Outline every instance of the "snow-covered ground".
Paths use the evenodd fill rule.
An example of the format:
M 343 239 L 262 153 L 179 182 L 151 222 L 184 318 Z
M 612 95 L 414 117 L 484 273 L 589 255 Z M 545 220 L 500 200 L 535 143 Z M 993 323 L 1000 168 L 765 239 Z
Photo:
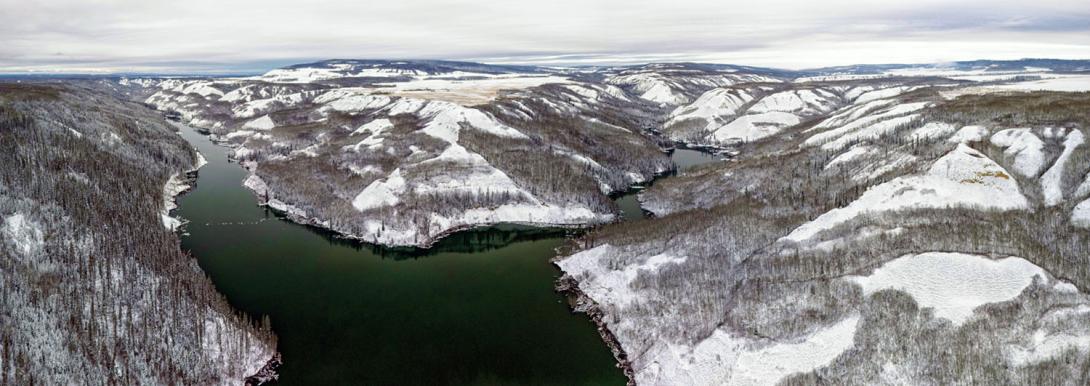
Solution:
M 1072 223 L 1077 226 L 1090 229 L 1090 199 L 1086 199 L 1075 206 L 1072 213 L 1071 218 Z
M 422 99 L 446 101 L 466 106 L 470 106 L 485 103 L 497 97 L 502 91 L 519 90 L 546 84 L 553 84 L 570 83 L 569 78 L 557 76 L 518 75 L 510 75 L 466 80 L 457 79 L 433 78 L 416 79 L 411 81 L 386 84 L 376 84 L 382 92 L 387 92 L 393 95 Z
M 1072 92 L 1083 92 L 1090 91 L 1090 75 L 1070 75 L 1068 76 L 1057 76 L 1039 80 L 1025 81 L 999 85 L 989 85 L 987 88 L 1000 91 L 1049 91 Z
M 631 288 L 631 284 L 641 270 L 656 271 L 668 264 L 675 264 L 684 262 L 686 258 L 665 254 L 661 254 L 649 257 L 643 263 L 630 265 L 621 270 L 601 270 L 602 265 L 599 260 L 619 252 L 617 249 L 607 244 L 591 249 L 561 260 L 557 264 L 564 271 L 577 276 L 583 275 L 588 279 L 580 281 L 580 287 L 582 291 L 600 303 L 619 306 L 627 305 L 640 297 Z
M 1 180 L 21 179 L 20 186 L 6 186 L 0 197 L 0 279 L 0 335 L 4 336 L 5 355 L 0 355 L 0 383 L 7 384 L 240 384 L 275 353 L 275 338 L 267 331 L 261 331 L 226 303 L 190 255 L 179 249 L 177 239 L 156 226 L 174 227 L 179 222 L 168 217 L 175 195 L 185 189 L 184 172 L 204 163 L 160 116 L 131 101 L 117 99 L 116 89 L 101 90 L 87 84 L 50 83 L 56 98 L 2 103 L 32 121 L 39 136 L 4 136 L 5 144 L 30 157 L 24 169 L 0 168 Z M 168 80 L 194 98 L 217 97 L 223 90 L 211 85 Z M 81 205 L 57 205 L 78 196 Z M 134 86 L 159 83 L 125 80 Z M 202 325 L 206 319 L 215 321 L 216 327 Z M 73 129 L 83 135 L 73 138 Z
M 674 385 L 681 384 L 697 386 L 726 385 L 755 386 L 775 385 L 785 377 L 794 373 L 810 371 L 826 365 L 842 353 L 853 347 L 853 339 L 859 320 L 854 315 L 796 341 L 758 345 L 718 328 L 712 335 L 693 346 L 666 344 L 657 345 L 637 360 L 650 363 L 635 374 L 635 382 L 640 385 Z
M 827 151 L 839 151 L 858 141 L 876 139 L 888 134 L 899 127 L 913 123 L 919 116 L 916 112 L 929 106 L 930 102 L 919 102 L 900 104 L 893 104 L 888 101 L 876 100 L 842 112 L 823 121 L 809 131 L 826 130 L 813 135 L 803 143 L 807 146 L 818 146 Z
M 868 295 L 879 290 L 891 288 L 907 292 L 922 307 L 933 308 L 935 316 L 947 319 L 957 325 L 963 323 L 971 317 L 976 307 L 984 304 L 1005 301 L 1017 296 L 1035 280 L 1048 280 L 1048 275 L 1039 267 L 1021 258 L 1011 257 L 995 260 L 983 256 L 958 253 L 930 252 L 903 256 L 886 263 L 867 276 L 856 276 L 848 279 L 864 288 L 864 294 Z
M 741 154 L 735 162 L 682 176 L 673 195 L 648 204 L 671 233 L 663 237 L 659 229 L 644 229 L 660 239 L 599 244 L 556 262 L 601 309 L 604 322 L 627 353 L 638 384 L 774 384 L 795 373 L 819 370 L 828 365 L 842 366 L 866 341 L 875 311 L 867 308 L 875 292 L 896 288 L 949 324 L 919 319 L 947 330 L 966 325 L 981 305 L 1007 301 L 1027 302 L 1022 291 L 1044 281 L 1049 291 L 1079 294 L 1074 284 L 1053 282 L 1039 257 L 993 259 L 983 255 L 927 249 L 889 254 L 849 251 L 849 257 L 833 255 L 869 242 L 878 251 L 915 245 L 912 234 L 949 209 L 1003 212 L 1017 222 L 1044 204 L 1055 210 L 1071 210 L 1071 224 L 1090 228 L 1090 183 L 1072 193 L 1070 167 L 1083 168 L 1083 131 L 1044 127 L 995 127 L 985 119 L 942 114 L 944 100 L 926 87 L 949 99 L 961 94 L 1076 85 L 1080 77 L 1028 68 L 1009 72 L 913 67 L 875 75 L 833 75 L 791 83 L 775 76 L 686 65 L 651 65 L 553 74 L 387 71 L 343 67 L 278 72 L 263 80 L 306 83 L 261 84 L 259 80 L 205 80 L 203 84 L 167 83 L 148 102 L 180 111 L 184 119 L 204 122 L 249 158 L 246 185 L 280 209 L 317 225 L 351 222 L 361 227 L 351 236 L 389 245 L 425 245 L 451 231 L 500 222 L 575 225 L 611 221 L 614 214 L 577 200 L 549 198 L 473 139 L 485 134 L 493 147 L 537 145 L 596 178 L 592 183 L 601 194 L 652 177 L 650 173 L 617 169 L 609 157 L 595 156 L 518 123 L 560 118 L 567 136 L 605 126 L 605 135 L 625 138 L 661 121 L 666 139 L 724 147 L 740 141 L 768 154 Z M 347 171 L 348 184 L 333 187 L 340 210 L 360 217 L 325 217 L 319 205 L 277 197 L 279 176 L 261 174 L 262 162 L 315 162 L 333 154 L 326 163 Z M 1040 327 L 1041 334 L 1009 351 L 1014 365 L 1039 362 L 1067 348 L 1090 349 L 1080 332 Z M 729 291 L 749 285 L 747 275 L 759 276 L 762 286 L 747 296 L 784 292 L 785 302 L 756 308 Z M 503 196 L 486 204 L 413 212 L 414 205 L 429 197 L 477 198 Z M 766 215 L 784 222 L 761 245 L 771 250 L 735 257 L 733 247 L 764 231 Z M 329 131 L 285 139 L 277 125 L 329 124 Z M 748 217 L 699 231 L 686 228 L 718 213 L 744 213 Z M 890 361 L 878 369 L 885 375 L 909 384 L 910 365 Z M 749 211 L 746 206 L 778 200 L 787 191 L 799 196 L 794 205 Z M 211 116 L 199 107 L 212 101 L 232 103 L 227 117 Z M 906 221 L 887 228 L 874 226 L 868 215 L 904 216 Z M 645 112 L 637 124 L 617 121 L 617 112 Z M 780 167 L 793 173 L 797 186 L 767 182 L 781 178 Z M 672 325 L 700 335 L 662 333 L 661 324 Z M 753 198 L 727 210 L 719 206 L 738 196 Z M 376 78 L 346 82 L 346 88 L 327 81 L 337 77 Z M 691 300 L 682 292 L 691 281 L 701 292 Z M 669 214 L 690 209 L 685 222 Z M 618 179 L 598 178 L 599 173 L 614 173 Z
M 990 140 L 992 144 L 1004 149 L 1004 156 L 1014 159 L 1013 170 L 1023 176 L 1030 177 L 1036 177 L 1045 166 L 1046 158 L 1043 142 L 1027 128 L 1006 129 L 993 134 Z
M 688 95 L 695 91 L 699 94 L 708 89 L 744 83 L 779 83 L 780 79 L 763 75 L 733 71 L 704 72 L 687 69 L 682 65 L 653 64 L 642 67 L 626 70 L 607 78 L 606 83 L 630 89 L 641 99 L 665 106 L 677 106 L 689 102 L 693 99 Z
M 774 344 L 757 350 L 741 352 L 735 365 L 736 371 L 732 372 L 728 384 L 735 385 L 775 385 L 784 377 L 794 373 L 811 371 L 827 364 L 842 353 L 853 347 L 854 336 L 859 320 L 858 316 L 851 316 L 825 329 L 817 331 L 798 342 L 790 342 Z
M 358 77 L 384 78 L 408 76 L 422 76 L 427 74 L 423 71 L 415 70 L 383 68 L 360 69 L 352 71 L 350 65 L 333 65 L 332 68 L 317 68 L 311 67 L 280 69 L 274 69 L 257 78 L 264 81 L 279 83 L 308 83 L 325 80 Z
M 24 214 L 18 213 L 14 213 L 4 218 L 3 227 L 3 235 L 15 245 L 16 249 L 22 253 L 23 257 L 29 257 L 41 250 L 44 243 L 44 235 L 40 227 L 33 221 L 28 219 Z
M 677 108 L 671 114 L 671 119 L 666 125 L 668 126 L 675 122 L 692 118 L 698 118 L 711 121 L 717 117 L 737 115 L 741 108 L 755 99 L 754 91 L 746 88 L 717 88 L 708 91 L 689 104 Z
M 353 238 L 390 245 L 425 245 L 454 230 L 504 222 L 569 226 L 578 226 L 611 221 L 615 215 L 598 199 L 546 196 L 524 182 L 526 171 L 513 177 L 504 172 L 512 166 L 491 164 L 477 144 L 467 143 L 462 137 L 468 129 L 477 142 L 483 135 L 527 144 L 538 140 L 505 123 L 504 117 L 531 122 L 542 107 L 554 109 L 549 114 L 567 115 L 593 126 L 617 129 L 616 138 L 625 146 L 654 147 L 627 128 L 596 118 L 596 109 L 605 102 L 635 103 L 630 94 L 615 85 L 574 82 L 565 76 L 534 73 L 416 72 L 377 72 L 382 64 L 352 62 L 274 71 L 270 76 L 250 79 L 170 80 L 158 84 L 159 91 L 145 100 L 160 109 L 180 111 L 183 121 L 211 130 L 216 138 L 233 146 L 233 157 L 246 163 L 252 174 L 246 183 L 262 197 L 269 196 L 269 205 L 293 214 L 296 218 L 317 225 L 344 224 L 311 203 L 296 202 L 277 192 L 284 180 L 257 177 L 264 162 L 286 162 L 301 157 L 325 159 L 365 181 L 360 187 L 346 186 L 331 199 L 343 200 L 360 214 L 335 214 L 356 218 L 339 231 Z M 594 167 L 595 189 L 587 194 L 603 195 L 643 181 L 669 169 L 665 164 L 648 171 L 635 164 L 616 171 L 616 163 L 601 164 L 588 153 L 564 146 L 551 146 L 541 151 Z M 419 213 L 416 202 L 459 197 L 465 207 L 453 212 Z M 316 82 L 340 78 L 367 78 L 366 82 L 348 87 Z M 502 94 L 507 96 L 503 111 L 474 106 L 492 101 Z M 232 107 L 225 114 L 221 106 L 225 101 Z M 188 92 L 212 88 L 220 92 Z M 274 129 L 290 125 L 292 132 Z M 546 85 L 550 85 L 541 93 L 535 87 Z M 389 74 L 382 80 L 370 79 Z
M 906 87 L 876 88 L 870 85 L 834 87 L 816 87 L 776 91 L 774 86 L 760 85 L 756 86 L 741 86 L 712 89 L 695 100 L 674 110 L 665 126 L 669 133 L 676 126 L 687 126 L 695 122 L 703 124 L 702 130 L 708 134 L 701 144 L 716 145 L 755 141 L 775 135 L 789 127 L 797 125 L 812 118 L 823 117 L 851 103 L 863 107 L 852 111 L 870 112 L 867 102 L 893 97 L 910 89 Z M 887 101 L 873 106 L 888 106 L 893 104 Z M 894 110 L 894 114 L 901 114 L 901 110 Z
M 799 117 L 791 113 L 774 111 L 770 112 L 744 115 L 733 120 L 729 123 L 714 130 L 711 136 L 716 142 L 726 142 L 737 140 L 748 142 L 758 140 L 778 133 L 782 128 L 799 124 L 801 121 Z
M 1051 129 L 1045 129 L 1049 135 L 1064 138 L 1063 143 L 1064 148 L 1053 164 L 1041 177 L 1041 185 L 1044 196 L 1045 204 L 1051 206 L 1057 205 L 1061 203 L 1064 197 L 1062 186 L 1062 178 L 1072 156 L 1077 148 L 1083 145 L 1085 141 L 1083 131 L 1076 129 L 1067 130 L 1063 129 Z
M 773 385 L 782 378 L 795 372 L 809 371 L 822 366 L 853 346 L 853 337 L 858 321 L 858 317 L 850 317 L 795 341 L 760 345 L 737 336 L 725 329 L 717 329 L 708 337 L 693 345 L 682 345 L 660 341 L 653 343 L 647 351 L 637 353 L 631 352 L 629 358 L 634 362 L 636 383 L 642 385 L 721 385 Z M 626 252 L 606 244 L 561 259 L 556 263 L 562 270 L 577 279 L 580 290 L 600 305 L 609 309 L 636 307 L 644 296 L 632 288 L 635 279 L 641 273 L 652 273 L 663 270 L 666 266 L 685 263 L 686 257 L 665 253 L 648 257 L 643 262 L 630 264 L 620 269 L 611 269 L 602 261 Z M 636 347 L 646 344 L 635 340 L 640 336 L 638 327 L 624 320 L 607 319 L 607 326 L 614 332 L 623 348 Z
M 1042 330 L 1037 330 L 1032 337 L 1032 345 L 1028 347 L 1014 346 L 1010 353 L 1010 361 L 1017 366 L 1031 366 L 1056 357 L 1068 350 L 1073 349 L 1081 353 L 1087 352 L 1090 348 L 1090 335 L 1075 335 L 1063 333 L 1057 334 L 1049 334 Z M 1090 310 L 1082 310 L 1086 312 Z
M 182 173 L 173 173 L 164 185 L 163 192 L 163 208 L 160 214 L 161 220 L 164 226 L 168 229 L 173 231 L 183 224 L 183 220 L 170 216 L 170 212 L 177 207 L 176 198 L 181 193 L 186 191 L 191 188 L 184 176 L 184 175 L 197 170 L 207 164 L 207 160 L 199 153 L 197 153 L 197 163 L 193 168 Z
M 830 79 L 810 79 L 805 88 L 830 89 L 837 106 L 813 113 L 820 122 L 800 130 L 778 130 L 761 114 L 784 113 L 798 119 L 782 123 L 786 129 L 807 119 L 798 89 L 765 88 L 742 84 L 714 88 L 672 110 L 662 131 L 680 141 L 696 141 L 701 129 L 709 133 L 728 127 L 723 138 L 751 139 L 755 154 L 742 154 L 734 162 L 658 182 L 639 199 L 657 215 L 650 223 L 673 230 L 612 228 L 586 241 L 595 246 L 557 260 L 557 264 L 595 304 L 603 322 L 624 349 L 637 384 L 774 384 L 799 371 L 834 384 L 929 384 L 949 384 L 972 379 L 973 375 L 936 376 L 918 366 L 946 367 L 923 356 L 933 348 L 898 358 L 897 340 L 921 331 L 938 336 L 961 336 L 975 318 L 987 318 L 987 326 L 1003 326 L 1004 331 L 972 332 L 994 346 L 965 348 L 965 356 L 994 354 L 1011 359 L 998 372 L 1012 375 L 1065 353 L 1063 371 L 1082 366 L 1090 346 L 1084 317 L 1060 315 L 1088 302 L 1075 284 L 1059 280 L 1046 270 L 1058 267 L 1049 251 L 1027 247 L 1026 258 L 1014 257 L 1010 239 L 973 238 L 982 218 L 1009 217 L 1010 224 L 995 224 L 999 236 L 1009 229 L 1015 241 L 1039 236 L 1014 229 L 1035 218 L 1030 212 L 1071 208 L 1072 225 L 1090 227 L 1090 178 L 1072 190 L 1072 169 L 1085 174 L 1083 128 L 1038 126 L 998 127 L 985 115 L 947 113 L 943 98 L 919 90 L 932 83 L 938 93 L 993 86 L 924 79 L 902 80 L 895 76 L 942 76 L 975 82 L 1008 81 L 1029 74 L 1057 80 L 1068 75 L 1030 69 L 1014 71 L 896 71 L 871 82 L 829 86 Z M 765 217 L 790 222 L 769 241 L 753 236 L 768 227 Z M 1042 243 L 1060 244 L 1083 240 L 1056 228 Z M 679 92 L 672 95 L 648 86 L 659 103 L 671 104 L 691 95 Z M 800 200 L 777 203 L 785 192 L 797 193 Z M 883 364 L 858 356 L 896 356 Z M 675 329 L 699 335 L 671 336 Z M 795 173 L 787 183 L 781 169 Z M 920 247 L 931 242 L 943 252 Z M 745 247 L 755 248 L 757 252 L 734 252 Z M 656 85 L 649 74 L 639 80 Z M 813 178 L 815 160 L 822 172 Z M 709 220 L 714 213 L 731 219 Z M 1055 271 L 1067 278 L 1083 276 Z
M 926 174 L 915 176 L 901 177 L 868 189 L 864 194 L 844 208 L 834 209 L 792 231 L 783 239 L 798 242 L 813 238 L 820 232 L 834 227 L 864 214 L 907 209 L 963 207 L 998 210 L 1027 209 L 1029 204 L 1016 183 L 1004 168 L 979 152 L 961 143 L 957 148 L 934 163 Z
M 749 107 L 745 114 L 722 126 L 708 128 L 714 141 L 724 143 L 732 140 L 753 141 L 777 134 L 782 129 L 799 124 L 806 118 L 827 113 L 839 107 L 839 100 L 838 96 L 826 90 L 818 89 L 806 89 L 779 92 L 760 98 Z

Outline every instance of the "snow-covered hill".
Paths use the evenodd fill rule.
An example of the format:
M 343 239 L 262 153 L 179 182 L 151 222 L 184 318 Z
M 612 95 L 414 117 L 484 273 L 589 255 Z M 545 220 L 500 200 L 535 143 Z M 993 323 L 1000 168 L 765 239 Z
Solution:
M 654 220 L 605 226 L 572 244 L 573 253 L 556 261 L 574 287 L 581 306 L 597 316 L 619 348 L 635 383 L 642 385 L 893 384 L 1085 384 L 1084 367 L 1090 364 L 1090 260 L 1090 234 L 1086 227 L 1090 197 L 1090 152 L 1085 145 L 1090 97 L 1080 93 L 1008 91 L 1022 80 L 971 80 L 929 76 L 739 85 L 715 88 L 671 112 L 663 133 L 690 143 L 723 146 L 726 139 L 737 139 L 741 154 L 731 162 L 709 165 L 658 182 L 639 196 L 642 206 L 656 215 Z
M 267 326 L 259 326 L 229 306 L 198 266 L 195 259 L 180 249 L 172 218 L 167 216 L 174 196 L 185 189 L 184 174 L 201 165 L 201 159 L 159 115 L 140 105 L 74 84 L 0 84 L 0 152 L 0 246 L 0 358 L 0 385 L 164 384 L 240 385 L 263 368 L 276 352 L 276 340 Z
M 289 213 L 298 220 L 329 228 L 351 237 L 378 244 L 424 246 L 453 231 L 487 224 L 516 223 L 578 227 L 612 221 L 618 211 L 607 195 L 673 169 L 667 157 L 638 126 L 639 116 L 616 113 L 636 103 L 631 95 L 612 85 L 586 83 L 563 76 L 516 68 L 445 62 L 412 63 L 361 61 L 334 61 L 286 68 L 252 79 L 166 80 L 154 86 L 159 90 L 145 101 L 162 110 L 178 112 L 189 124 L 208 129 L 220 142 L 235 148 L 233 155 L 255 174 L 246 183 L 262 197 L 269 197 L 269 205 Z M 366 85 L 344 86 L 321 81 L 346 77 L 375 77 L 378 72 L 398 72 L 385 81 Z M 287 74 L 307 72 L 286 83 Z
M 712 88 L 730 86 L 743 83 L 776 83 L 781 81 L 779 73 L 773 70 L 733 66 L 719 66 L 715 65 L 659 63 L 620 69 L 604 71 L 606 83 L 626 88 L 642 99 L 665 106 L 674 106 L 689 102 L 696 96 Z
M 418 78 L 422 77 L 455 78 L 484 77 L 517 74 L 545 74 L 550 72 L 543 68 L 524 66 L 504 66 L 465 62 L 434 60 L 365 60 L 335 59 L 311 63 L 299 64 L 273 70 L 257 78 L 263 81 L 281 83 L 305 83 L 345 78 L 396 78 Z
M 1083 93 L 1055 92 L 1090 90 L 1076 63 L 983 63 L 950 65 L 857 67 L 793 72 L 748 67 L 683 63 L 569 70 L 450 68 L 434 70 L 394 63 L 338 61 L 283 69 L 258 78 L 159 81 L 147 102 L 208 130 L 254 173 L 247 185 L 294 218 L 379 244 L 427 245 L 451 231 L 499 222 L 584 226 L 612 221 L 618 211 L 607 195 L 647 181 L 673 167 L 660 150 L 676 145 L 724 149 L 739 156 L 659 181 L 639 195 L 642 207 L 657 218 L 602 226 L 574 243 L 558 263 L 582 310 L 593 312 L 621 353 L 619 358 L 638 384 L 812 384 L 821 380 L 840 384 L 1083 383 L 1090 358 L 1090 264 L 1090 152 L 1085 144 L 1090 99 Z

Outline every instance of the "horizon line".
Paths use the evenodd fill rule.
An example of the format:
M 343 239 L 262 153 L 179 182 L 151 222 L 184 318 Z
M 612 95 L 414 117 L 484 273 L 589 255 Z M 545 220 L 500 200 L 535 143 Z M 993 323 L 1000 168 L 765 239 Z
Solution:
M 33 69 L 13 70 L 0 68 L 0 77 L 6 78 L 19 77 L 118 77 L 141 76 L 174 77 L 238 77 L 259 76 L 269 71 L 298 65 L 342 60 L 347 61 L 397 61 L 414 62 L 441 61 L 503 66 L 520 66 L 563 69 L 568 68 L 635 67 L 656 64 L 686 64 L 719 65 L 746 67 L 801 73 L 855 66 L 912 66 L 949 64 L 981 61 L 1012 62 L 1035 60 L 1045 60 L 1075 62 L 1090 62 L 1090 57 L 1076 59 L 1049 57 L 1025 57 L 1017 59 L 996 59 L 982 58 L 962 60 L 906 62 L 877 62 L 851 63 L 817 67 L 793 69 L 783 67 L 752 65 L 736 62 L 703 61 L 695 60 L 666 60 L 632 61 L 619 60 L 614 62 L 591 63 L 574 61 L 566 63 L 544 64 L 539 61 L 519 61 L 487 60 L 501 58 L 471 58 L 459 59 L 375 57 L 363 58 L 336 57 L 323 59 L 267 60 L 262 62 L 289 63 L 277 65 L 253 67 L 246 69 L 230 69 L 231 66 L 243 65 L 248 62 L 220 63 L 224 69 L 220 70 L 212 66 L 205 70 L 124 70 L 116 71 L 110 70 L 100 71 L 90 70 L 84 71 L 64 69 L 52 70 Z

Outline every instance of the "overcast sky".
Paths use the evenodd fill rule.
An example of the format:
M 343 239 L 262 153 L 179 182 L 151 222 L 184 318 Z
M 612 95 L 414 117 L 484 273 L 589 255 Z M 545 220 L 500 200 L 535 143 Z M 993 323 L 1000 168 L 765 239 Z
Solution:
M 1090 0 L 1034 0 L 794 1 L 772 0 L 726 1 L 700 0 L 542 0 L 538 1 L 484 0 L 287 1 L 273 0 L 0 0 L 0 72 L 35 71 L 93 72 L 254 72 L 293 63 L 332 58 L 434 58 L 475 60 L 493 63 L 606 64 L 664 61 L 698 61 L 795 68 L 862 63 L 899 63 L 1034 57 L 1090 59 Z

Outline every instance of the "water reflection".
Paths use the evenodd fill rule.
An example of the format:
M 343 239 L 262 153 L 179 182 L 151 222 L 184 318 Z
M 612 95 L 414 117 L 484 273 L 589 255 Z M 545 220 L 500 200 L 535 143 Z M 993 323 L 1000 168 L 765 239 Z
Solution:
M 504 248 L 515 243 L 570 237 L 582 231 L 578 229 L 573 229 L 538 227 L 515 224 L 499 224 L 460 231 L 447 235 L 428 248 L 408 246 L 400 247 L 391 247 L 364 242 L 344 237 L 338 233 L 321 227 L 305 225 L 308 230 L 319 235 L 332 245 L 350 248 L 359 251 L 366 251 L 383 258 L 397 260 L 415 259 L 450 253 L 476 253 Z M 282 212 L 265 207 L 266 216 L 283 221 L 290 221 Z

